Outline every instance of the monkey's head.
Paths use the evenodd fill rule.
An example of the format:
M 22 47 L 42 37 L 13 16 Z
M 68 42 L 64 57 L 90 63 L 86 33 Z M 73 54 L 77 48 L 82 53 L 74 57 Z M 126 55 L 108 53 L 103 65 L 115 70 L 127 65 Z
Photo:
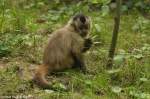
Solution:
M 90 31 L 91 24 L 91 20 L 90 17 L 86 16 L 83 14 L 78 14 L 74 16 L 73 17 L 71 20 L 71 24 L 77 33 L 78 33 L 83 37 L 87 36 Z

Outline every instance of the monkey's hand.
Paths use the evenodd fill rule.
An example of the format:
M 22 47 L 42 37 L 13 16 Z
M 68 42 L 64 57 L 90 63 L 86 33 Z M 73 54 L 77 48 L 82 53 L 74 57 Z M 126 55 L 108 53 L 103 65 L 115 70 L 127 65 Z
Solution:
M 90 49 L 93 43 L 91 39 L 90 38 L 86 38 L 84 42 L 84 47 L 82 51 L 83 52 L 85 52 Z

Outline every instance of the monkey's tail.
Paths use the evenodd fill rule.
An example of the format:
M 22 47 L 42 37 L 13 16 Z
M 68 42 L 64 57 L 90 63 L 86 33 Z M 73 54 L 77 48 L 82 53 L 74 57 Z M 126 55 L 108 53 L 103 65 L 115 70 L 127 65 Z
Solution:
M 48 74 L 48 70 L 49 70 L 47 65 L 41 65 L 35 70 L 35 74 L 33 78 L 33 82 L 35 83 L 40 87 L 44 89 L 46 89 L 49 88 L 47 89 L 51 88 L 50 85 L 46 79 L 46 75 Z

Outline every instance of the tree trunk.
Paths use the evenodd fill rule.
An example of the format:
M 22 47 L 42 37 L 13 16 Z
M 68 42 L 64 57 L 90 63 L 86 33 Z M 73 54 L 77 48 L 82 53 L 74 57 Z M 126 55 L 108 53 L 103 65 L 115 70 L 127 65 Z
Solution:
M 108 57 L 107 68 L 109 68 L 109 69 L 113 67 L 113 60 L 115 52 L 115 50 L 117 42 L 118 35 L 120 22 L 120 14 L 121 4 L 121 0 L 117 0 L 116 17 L 115 15 L 114 22 L 114 27 L 113 32 L 112 39 L 109 51 Z

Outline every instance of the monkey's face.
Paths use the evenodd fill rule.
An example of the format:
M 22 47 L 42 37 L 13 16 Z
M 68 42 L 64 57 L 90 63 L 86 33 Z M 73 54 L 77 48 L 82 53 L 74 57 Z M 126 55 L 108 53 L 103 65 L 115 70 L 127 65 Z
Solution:
M 90 31 L 91 19 L 89 17 L 82 14 L 78 14 L 74 16 L 73 19 L 73 25 L 76 31 L 83 37 L 87 36 L 87 35 Z

